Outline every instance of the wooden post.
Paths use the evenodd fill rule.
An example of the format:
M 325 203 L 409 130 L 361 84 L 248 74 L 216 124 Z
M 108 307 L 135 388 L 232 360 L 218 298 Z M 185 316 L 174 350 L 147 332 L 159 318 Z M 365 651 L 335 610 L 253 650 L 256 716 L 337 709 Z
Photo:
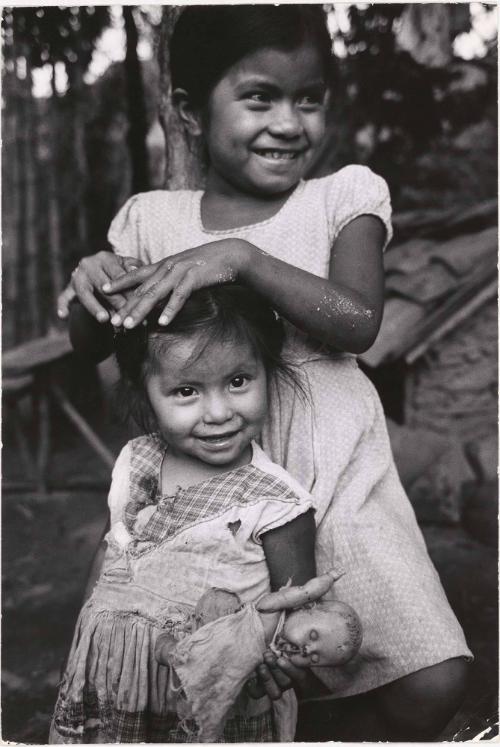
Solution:
M 171 87 L 169 67 L 169 41 L 176 21 L 182 10 L 180 6 L 166 5 L 163 9 L 162 20 L 160 32 L 159 57 L 160 69 L 160 99 L 159 120 L 165 135 L 166 151 L 166 162 L 165 187 L 171 189 L 195 189 L 203 186 L 205 176 L 202 163 L 200 142 L 189 142 L 171 100 Z

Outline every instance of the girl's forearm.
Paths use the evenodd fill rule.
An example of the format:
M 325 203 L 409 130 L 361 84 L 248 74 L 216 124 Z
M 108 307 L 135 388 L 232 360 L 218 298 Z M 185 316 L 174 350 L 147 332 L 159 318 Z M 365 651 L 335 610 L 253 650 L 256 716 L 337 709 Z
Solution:
M 363 352 L 373 344 L 380 325 L 380 313 L 375 309 L 371 308 L 366 298 L 361 294 L 350 288 L 314 275 L 275 258 L 252 245 L 248 245 L 248 258 L 240 274 L 241 279 L 268 299 L 280 314 L 298 328 L 323 343 L 339 350 L 358 354 Z
M 100 362 L 106 359 L 112 353 L 113 333 L 113 329 L 109 323 L 99 323 L 78 301 L 74 301 L 70 307 L 69 328 L 70 337 L 73 348 L 77 353 L 96 362 Z

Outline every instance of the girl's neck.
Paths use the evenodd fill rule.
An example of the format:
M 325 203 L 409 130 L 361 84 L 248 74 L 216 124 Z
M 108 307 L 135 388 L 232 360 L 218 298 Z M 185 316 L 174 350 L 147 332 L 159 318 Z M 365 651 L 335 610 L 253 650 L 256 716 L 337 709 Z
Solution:
M 243 453 L 237 463 L 218 465 L 209 464 L 188 455 L 168 449 L 163 460 L 161 471 L 161 493 L 169 495 L 174 494 L 179 487 L 185 489 L 232 470 L 251 462 L 253 450 L 250 443 L 248 447 Z
M 273 195 L 259 195 L 236 191 L 222 190 L 211 185 L 209 180 L 201 201 L 201 220 L 204 228 L 208 230 L 228 230 L 258 223 L 268 220 L 278 213 L 295 189 L 297 185 L 287 192 Z

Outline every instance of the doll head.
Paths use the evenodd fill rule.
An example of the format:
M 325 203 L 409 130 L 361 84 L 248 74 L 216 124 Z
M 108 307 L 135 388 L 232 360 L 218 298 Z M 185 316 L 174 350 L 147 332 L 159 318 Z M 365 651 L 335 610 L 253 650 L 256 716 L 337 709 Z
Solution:
M 350 660 L 360 648 L 362 640 L 362 629 L 360 621 L 354 610 L 344 603 L 335 601 L 321 601 L 306 606 L 289 614 L 286 619 L 277 644 L 277 649 L 289 658 L 292 663 L 299 667 L 322 666 L 338 666 Z

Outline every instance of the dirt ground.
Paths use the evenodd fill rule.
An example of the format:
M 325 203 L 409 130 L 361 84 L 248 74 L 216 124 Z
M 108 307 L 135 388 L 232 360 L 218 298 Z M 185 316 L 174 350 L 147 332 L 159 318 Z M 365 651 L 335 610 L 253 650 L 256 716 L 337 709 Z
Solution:
M 9 741 L 45 744 L 62 665 L 69 646 L 89 565 L 106 518 L 106 484 L 110 474 L 87 447 L 67 428 L 59 426 L 49 472 L 55 488 L 46 498 L 35 491 L 19 491 L 4 487 L 2 516 L 3 524 L 2 562 L 3 606 L 2 642 L 2 738 Z M 423 526 L 430 553 L 439 572 L 450 601 L 463 627 L 470 646 L 476 657 L 471 667 L 468 693 L 462 708 L 441 736 L 442 741 L 465 741 L 493 726 L 484 738 L 491 739 L 495 732 L 498 686 L 497 548 L 472 538 L 461 526 Z M 6 425 L 4 430 L 3 479 L 8 482 L 27 477 L 13 446 L 12 435 Z M 99 429 L 116 453 L 126 438 L 123 431 L 114 424 L 104 433 Z M 495 498 L 492 494 L 491 521 L 496 522 Z

